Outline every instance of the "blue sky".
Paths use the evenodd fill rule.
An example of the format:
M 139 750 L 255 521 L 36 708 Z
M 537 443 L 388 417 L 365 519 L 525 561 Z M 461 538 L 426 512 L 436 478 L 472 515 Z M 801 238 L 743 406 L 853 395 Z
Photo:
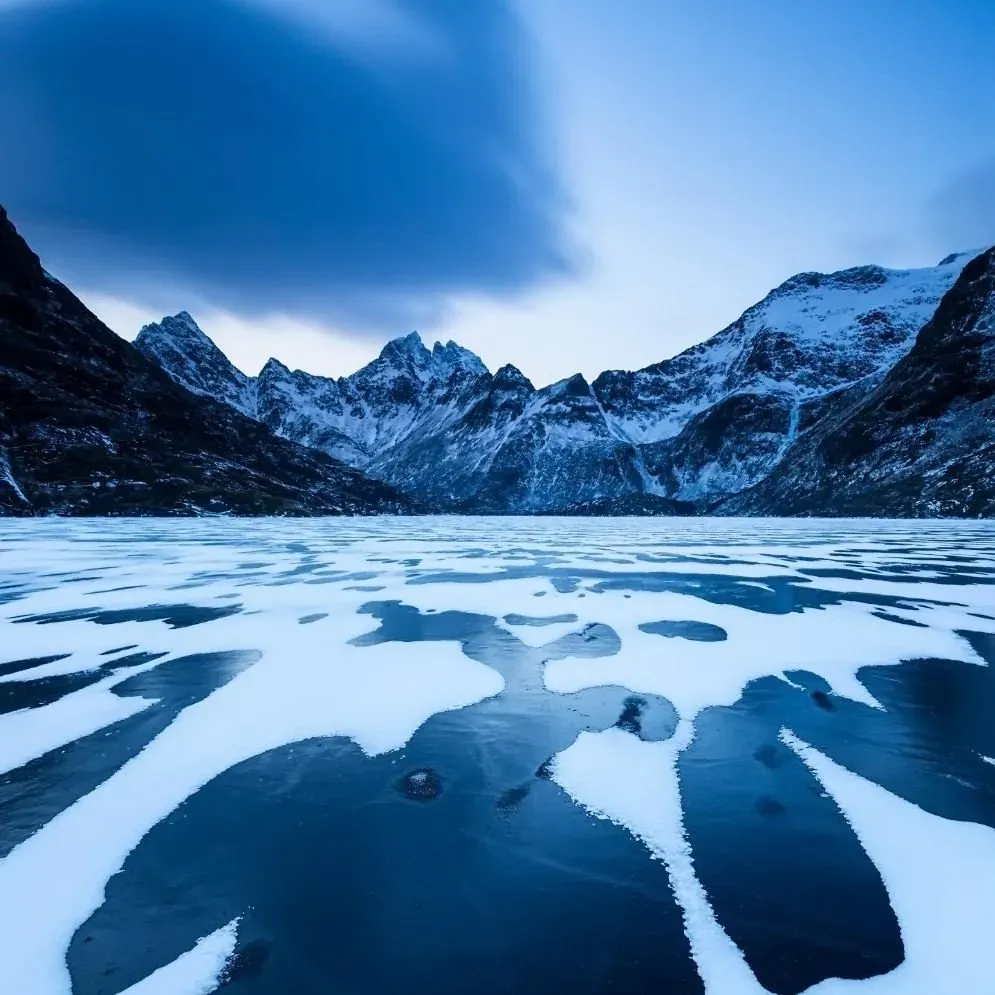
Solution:
M 575 372 L 647 365 L 711 334 L 793 272 L 875 262 L 898 266 L 933 264 L 946 252 L 995 242 L 995 9 L 990 0 L 837 0 L 833 3 L 717 0 L 78 0 L 0 0 L 0 199 L 47 262 L 123 335 L 165 311 L 191 310 L 240 366 L 253 373 L 270 354 L 315 372 L 346 373 L 374 355 L 387 338 L 416 327 L 427 339 L 454 337 L 494 366 L 511 360 L 541 384 Z

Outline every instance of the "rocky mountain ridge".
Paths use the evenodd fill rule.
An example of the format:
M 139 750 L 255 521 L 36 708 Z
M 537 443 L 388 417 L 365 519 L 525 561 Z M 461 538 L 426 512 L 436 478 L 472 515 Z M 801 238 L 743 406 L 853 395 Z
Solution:
M 317 514 L 407 512 L 413 504 L 389 486 L 319 451 L 275 436 L 259 421 L 245 416 L 228 403 L 193 394 L 100 322 L 65 286 L 49 275 L 0 207 L 0 514 Z M 227 397 L 220 382 L 199 393 L 236 400 L 234 383 Z M 202 355 L 189 357 L 195 367 L 204 361 Z
M 829 404 L 822 418 L 800 439 L 770 476 L 722 503 L 717 510 L 725 514 L 827 514 L 856 516 L 995 517 L 995 246 L 969 262 L 957 282 L 919 333 L 911 349 L 871 389 L 840 394 Z

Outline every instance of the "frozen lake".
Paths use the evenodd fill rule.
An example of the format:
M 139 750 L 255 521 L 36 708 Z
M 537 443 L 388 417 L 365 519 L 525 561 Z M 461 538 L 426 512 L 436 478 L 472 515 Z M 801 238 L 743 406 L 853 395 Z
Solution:
M 46 521 L 0 523 L 0 992 L 21 995 L 400 995 L 659 993 L 889 995 L 989 992 L 995 887 L 995 523 L 385 518 L 340 520 Z

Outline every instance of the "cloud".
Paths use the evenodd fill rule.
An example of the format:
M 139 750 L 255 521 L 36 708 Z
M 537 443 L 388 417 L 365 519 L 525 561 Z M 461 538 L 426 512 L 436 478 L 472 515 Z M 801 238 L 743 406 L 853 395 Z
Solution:
M 454 293 L 509 297 L 574 270 L 565 230 L 567 201 L 556 174 L 535 94 L 529 40 L 509 0 L 145 0 L 38 0 L 0 7 L 0 197 L 52 268 L 102 294 L 151 297 L 157 287 L 179 288 L 215 307 L 239 314 L 294 313 L 321 316 L 363 331 L 431 323 Z
M 961 172 L 941 188 L 929 201 L 926 208 L 926 222 L 928 231 L 942 253 L 985 247 L 995 244 L 995 161 Z

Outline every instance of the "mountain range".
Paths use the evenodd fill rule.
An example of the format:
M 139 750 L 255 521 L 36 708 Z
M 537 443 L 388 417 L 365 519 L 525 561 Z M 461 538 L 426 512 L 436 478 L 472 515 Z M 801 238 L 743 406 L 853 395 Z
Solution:
M 374 361 L 353 375 L 334 379 L 289 369 L 274 358 L 253 378 L 237 369 L 185 311 L 143 328 L 132 346 L 115 335 L 49 274 L 0 212 L 0 511 L 15 513 L 355 513 L 427 511 L 478 513 L 630 514 L 987 515 L 995 513 L 993 397 L 995 390 L 995 250 L 950 255 L 934 267 L 905 271 L 863 266 L 830 274 L 803 273 L 788 280 L 706 342 L 641 371 L 607 371 L 591 381 L 578 374 L 538 389 L 513 365 L 490 372 L 477 356 L 453 342 L 426 347 L 416 332 L 389 342 Z
M 512 365 L 491 373 L 476 355 L 452 342 L 427 348 L 416 333 L 389 342 L 376 360 L 351 376 L 333 379 L 291 370 L 272 358 L 254 379 L 239 372 L 186 312 L 142 328 L 135 347 L 192 392 L 220 398 L 278 435 L 331 454 L 436 509 L 512 513 L 623 513 L 876 514 L 979 514 L 989 507 L 993 490 L 981 482 L 974 497 L 935 499 L 906 479 L 904 444 L 898 438 L 877 475 L 895 477 L 896 497 L 884 508 L 877 503 L 876 486 L 849 491 L 845 454 L 826 455 L 824 482 L 809 481 L 810 457 L 803 456 L 819 437 L 831 438 L 844 413 L 881 390 L 897 390 L 894 377 L 915 357 L 927 367 L 941 359 L 929 328 L 946 321 L 941 305 L 954 290 L 974 253 L 951 254 L 934 267 L 906 271 L 864 266 L 830 274 L 804 273 L 787 280 L 717 335 L 673 358 L 635 372 L 608 371 L 590 382 L 579 374 L 539 389 Z M 964 430 L 959 421 L 955 430 L 937 425 L 945 451 L 959 447 Z M 765 481 L 784 480 L 798 466 L 791 491 Z M 962 336 L 953 333 L 949 354 L 957 357 Z M 980 410 L 973 422 L 995 439 Z M 989 388 L 980 382 L 972 396 L 979 399 Z M 873 447 L 886 452 L 882 436 Z

